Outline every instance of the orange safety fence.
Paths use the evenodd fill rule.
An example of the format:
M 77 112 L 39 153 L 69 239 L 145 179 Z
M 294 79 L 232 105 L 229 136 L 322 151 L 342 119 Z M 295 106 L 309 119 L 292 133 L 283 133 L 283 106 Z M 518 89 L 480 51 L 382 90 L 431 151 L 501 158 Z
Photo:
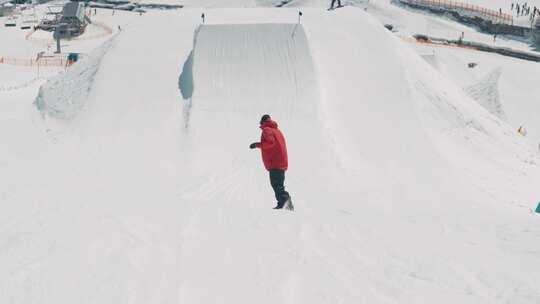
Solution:
M 437 43 L 427 40 L 416 39 L 412 37 L 400 37 L 402 40 L 411 43 L 423 44 L 432 46 L 436 47 L 453 48 L 468 49 L 473 50 L 477 50 L 477 48 L 472 46 L 466 45 L 446 44 Z
M 91 23 L 102 29 L 102 32 L 90 35 L 85 36 L 84 34 L 78 37 L 76 37 L 70 40 L 88 40 L 101 38 L 112 34 L 113 32 L 112 28 L 101 22 L 93 21 L 95 22 Z M 31 36 L 37 31 L 33 30 L 32 30 L 26 34 L 25 37 L 26 40 L 48 43 L 50 42 L 54 42 L 54 39 L 50 38 L 36 38 Z
M 68 64 L 67 56 L 57 56 L 55 57 L 42 57 L 38 59 L 28 59 L 18 58 L 0 57 L 0 64 L 5 64 L 18 66 L 35 67 L 64 67 Z
M 453 10 L 462 10 L 482 17 L 493 21 L 497 23 L 502 23 L 506 24 L 513 25 L 513 16 L 509 14 L 494 10 L 478 6 L 460 2 L 444 0 L 401 0 L 401 2 L 423 6 L 427 6 L 443 8 Z
M 103 31 L 104 32 L 94 34 L 92 35 L 85 36 L 83 35 L 75 38 L 72 40 L 88 40 L 101 38 L 112 34 L 113 32 L 112 28 L 101 22 L 93 21 L 95 22 L 91 23 L 102 29 Z

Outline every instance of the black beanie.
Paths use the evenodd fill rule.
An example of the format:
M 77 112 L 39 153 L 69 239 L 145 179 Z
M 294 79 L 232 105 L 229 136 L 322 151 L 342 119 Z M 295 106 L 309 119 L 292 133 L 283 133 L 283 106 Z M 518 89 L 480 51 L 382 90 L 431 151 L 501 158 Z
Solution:
M 270 115 L 266 114 L 265 114 L 261 117 L 260 124 L 263 124 L 266 120 L 270 119 Z

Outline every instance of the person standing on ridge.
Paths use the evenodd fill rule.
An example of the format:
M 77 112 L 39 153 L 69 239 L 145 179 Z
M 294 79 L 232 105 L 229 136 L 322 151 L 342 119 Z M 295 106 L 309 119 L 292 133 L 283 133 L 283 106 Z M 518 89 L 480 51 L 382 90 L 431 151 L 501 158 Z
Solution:
M 334 9 L 334 5 L 336 1 L 336 0 L 332 0 L 330 9 Z M 338 7 L 337 5 L 338 9 L 340 7 L 342 7 L 341 0 L 337 0 L 338 3 Z
M 256 142 L 249 145 L 250 149 L 260 148 L 264 165 L 269 172 L 270 182 L 275 194 L 277 205 L 274 209 L 280 209 L 285 208 L 290 210 L 294 210 L 289 193 L 286 191 L 284 186 L 285 172 L 288 168 L 288 157 L 285 139 L 278 127 L 277 123 L 271 119 L 270 115 L 266 114 L 261 117 L 260 124 L 260 128 L 262 131 L 260 142 Z

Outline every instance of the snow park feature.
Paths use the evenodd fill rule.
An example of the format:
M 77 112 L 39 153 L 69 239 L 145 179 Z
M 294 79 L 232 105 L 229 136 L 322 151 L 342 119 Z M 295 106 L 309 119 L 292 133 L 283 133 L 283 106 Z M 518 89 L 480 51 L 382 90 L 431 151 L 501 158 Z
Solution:
M 83 58 L 77 65 L 63 73 L 49 79 L 46 83 L 41 86 L 35 102 L 36 107 L 44 114 L 55 118 L 68 119 L 73 118 L 84 106 L 96 73 L 99 69 L 102 58 L 112 43 L 112 39 L 106 42 L 100 47 Z M 68 58 L 73 56 L 70 54 Z
M 44 74 L 26 86 L 17 86 L 37 77 L 32 67 L 0 65 L 0 85 L 17 89 L 0 92 L 0 285 L 0 303 L 400 303 L 538 303 L 540 221 L 533 211 L 540 196 L 540 174 L 534 94 L 537 88 L 518 77 L 522 73 L 536 79 L 538 63 L 459 48 L 436 49 L 408 42 L 403 36 L 432 29 L 432 36 L 445 37 L 468 30 L 455 23 L 372 0 L 366 12 L 360 1 L 329 13 L 327 1 L 292 1 L 283 8 L 271 7 L 280 1 L 221 1 L 187 1 L 185 9 L 137 14 L 97 9 L 96 19 L 121 30 L 112 37 L 66 42 L 62 50 L 83 54 L 76 63 L 55 73 Z M 286 136 L 289 160 L 286 185 L 294 199 L 295 212 L 277 211 L 267 174 L 259 155 L 247 146 L 260 136 L 259 119 L 268 112 Z M 1 28 L 0 33 L 10 44 L 0 44 L 0 54 L 28 57 L 45 47 L 25 40 L 23 31 Z M 492 39 L 470 29 L 465 35 L 472 40 Z M 526 43 L 503 40 L 517 49 L 526 49 Z M 524 137 L 516 131 L 522 123 L 530 133 Z M 396 32 L 383 27 L 391 16 Z M 466 62 L 478 62 L 476 69 L 467 68 Z M 298 10 L 300 5 L 303 17 L 298 25 Z M 260 8 L 243 8 L 264 3 Z

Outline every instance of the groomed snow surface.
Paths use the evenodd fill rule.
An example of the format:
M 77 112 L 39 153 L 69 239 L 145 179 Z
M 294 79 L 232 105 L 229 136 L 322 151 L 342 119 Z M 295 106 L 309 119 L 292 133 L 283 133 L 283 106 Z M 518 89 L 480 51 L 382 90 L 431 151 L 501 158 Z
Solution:
M 0 137 L 5 148 L 0 150 L 0 234 L 0 303 L 501 303 L 540 303 L 540 224 L 538 215 L 531 212 L 540 196 L 538 158 L 534 144 L 466 94 L 362 9 L 345 8 L 332 12 L 305 8 L 302 24 L 296 24 L 297 9 L 206 9 L 208 24 L 200 26 L 201 9 L 153 13 L 134 20 L 104 46 L 99 60 L 81 61 L 81 67 L 52 78 L 42 86 L 36 100 L 37 87 L 0 100 L 0 113 L 10 113 L 0 119 Z M 273 211 L 273 194 L 258 151 L 248 150 L 248 144 L 259 139 L 258 119 L 265 113 L 272 115 L 287 138 L 290 167 L 285 181 L 297 211 Z M 482 103 L 492 106 L 492 98 Z

